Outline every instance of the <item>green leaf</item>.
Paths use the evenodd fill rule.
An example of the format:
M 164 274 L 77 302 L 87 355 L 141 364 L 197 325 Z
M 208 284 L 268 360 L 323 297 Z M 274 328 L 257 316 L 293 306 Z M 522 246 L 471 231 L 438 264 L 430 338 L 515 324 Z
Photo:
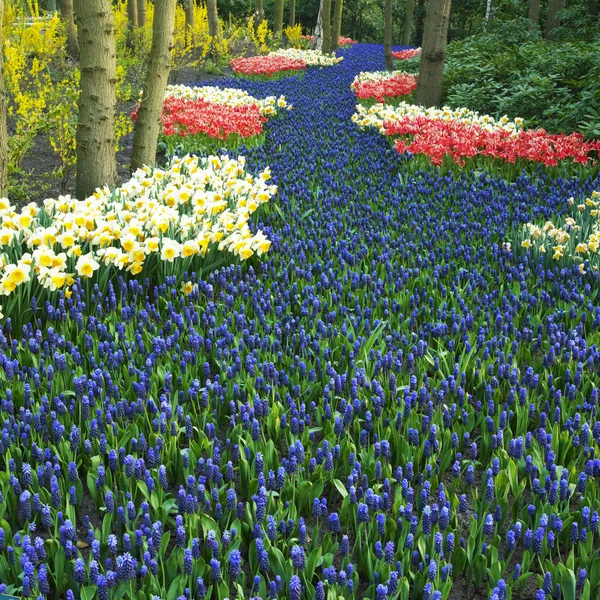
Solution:
M 342 497 L 342 498 L 346 498 L 348 496 L 348 492 L 343 483 L 338 479 L 334 479 L 333 482 L 335 486 L 340 493 Z
M 175 600 L 183 592 L 184 586 L 184 578 L 187 576 L 180 575 L 174 579 L 171 584 L 168 591 L 166 600 Z
M 93 600 L 96 594 L 96 590 L 97 590 L 96 586 L 85 586 L 80 588 L 80 590 L 81 600 Z
M 559 565 L 561 576 L 561 587 L 564 600 L 575 600 L 576 594 L 576 578 L 574 572 L 563 565 Z

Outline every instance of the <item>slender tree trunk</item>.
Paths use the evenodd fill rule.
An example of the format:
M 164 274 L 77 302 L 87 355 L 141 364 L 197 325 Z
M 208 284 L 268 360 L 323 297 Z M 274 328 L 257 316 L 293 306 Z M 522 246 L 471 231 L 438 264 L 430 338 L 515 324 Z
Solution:
M 324 0 L 320 0 L 320 4 L 317 22 L 314 33 L 314 41 L 315 49 L 322 50 L 323 46 L 323 8 Z
M 592 16 L 593 16 L 597 15 L 598 11 L 598 5 L 597 0 L 587 0 L 587 4 L 588 14 Z
M 141 28 L 145 26 L 147 18 L 146 13 L 146 0 L 137 0 L 138 26 Z
M 116 67 L 115 28 L 111 4 L 111 0 L 75 0 L 74 6 L 77 25 L 80 54 L 80 85 L 81 89 L 78 103 L 79 113 L 76 137 L 77 151 L 77 171 L 76 194 L 78 199 L 82 200 L 92 195 L 96 188 L 106 186 L 113 187 L 117 180 L 115 144 Z
M 79 49 L 76 30 L 74 21 L 73 4 L 73 0 L 60 0 L 59 6 L 62 20 L 67 34 L 67 50 L 70 57 L 77 60 L 79 56 Z
M 529 11 L 528 15 L 529 19 L 529 30 L 532 31 L 539 27 L 540 0 L 529 0 Z
M 8 198 L 8 147 L 7 124 L 7 111 L 4 87 L 4 75 L 3 52 L 0 44 L 0 198 Z M 0 0 L 0 40 L 3 40 L 3 27 L 4 5 L 4 0 Z
M 135 31 L 138 26 L 137 0 L 128 0 L 127 7 L 128 24 L 127 37 L 126 44 L 129 49 L 133 49 L 135 45 L 135 37 L 134 39 Z
M 160 129 L 163 103 L 171 65 L 171 47 L 175 20 L 176 0 L 155 0 L 152 45 L 149 57 L 148 69 L 137 119 L 135 124 L 131 165 L 132 171 L 145 165 L 155 165 L 157 143 Z
M 333 17 L 332 30 L 332 34 L 331 49 L 336 50 L 339 45 L 339 38 L 341 34 L 341 28 L 343 9 L 343 0 L 335 0 L 334 5 Z
M 329 53 L 331 50 L 331 34 L 332 30 L 331 25 L 331 0 L 323 0 L 322 26 L 323 28 L 323 38 L 322 51 L 325 53 Z
M 57 12 L 57 7 L 56 0 L 47 0 L 47 9 L 49 13 L 53 14 Z
M 296 0 L 290 0 L 290 10 L 289 23 L 290 27 L 294 27 L 295 25 L 295 18 L 296 4 Z
M 274 9 L 274 25 L 273 32 L 275 37 L 281 37 L 282 33 L 283 25 L 284 0 L 275 0 Z
M 264 19 L 264 17 L 263 0 L 255 0 L 255 20 L 254 25 L 256 30 L 260 24 Z
M 384 21 L 384 52 L 386 69 L 389 71 L 393 71 L 392 49 L 391 51 L 392 43 L 392 0 L 385 0 Z
M 451 0 L 429 0 L 425 21 L 417 89 L 416 94 L 416 103 L 428 107 L 441 105 L 442 97 L 442 81 L 447 35 L 451 5 Z
M 545 39 L 552 40 L 555 38 L 555 29 L 560 26 L 561 18 L 560 13 L 564 8 L 565 4 L 565 0 L 550 0 L 544 36 Z
M 186 44 L 193 46 L 195 43 L 195 38 L 194 29 L 195 25 L 194 20 L 195 15 L 194 14 L 194 0 L 184 0 L 185 13 L 186 19 Z M 154 35 L 154 28 L 153 30 L 153 37 Z
M 423 39 L 424 23 L 425 14 L 426 8 L 426 4 L 425 0 L 415 0 L 416 17 L 415 22 L 415 36 L 414 41 L 416 46 L 422 46 Z
M 492 11 L 492 0 L 487 0 L 486 11 L 485 20 L 488 21 L 490 20 Z
M 415 4 L 415 0 L 407 0 L 406 13 L 406 17 L 403 25 L 402 40 L 402 44 L 406 46 L 410 44 L 410 40 L 412 31 Z
M 209 29 L 209 36 L 213 37 L 217 36 L 219 29 L 218 13 L 217 4 L 217 0 L 207 0 L 208 25 Z

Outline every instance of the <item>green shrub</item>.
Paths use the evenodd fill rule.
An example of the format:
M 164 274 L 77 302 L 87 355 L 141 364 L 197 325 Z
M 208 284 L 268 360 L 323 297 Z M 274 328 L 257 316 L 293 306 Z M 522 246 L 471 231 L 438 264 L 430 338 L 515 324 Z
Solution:
M 600 35 L 593 41 L 572 41 L 550 42 L 541 40 L 539 31 L 529 32 L 525 20 L 497 21 L 484 33 L 451 43 L 448 48 L 444 77 L 445 102 L 452 107 L 462 106 L 498 117 L 505 114 L 510 118 L 523 117 L 528 127 L 541 127 L 552 133 L 579 131 L 590 137 L 600 137 L 600 85 Z M 579 20 L 568 20 L 561 32 L 576 31 L 586 34 Z

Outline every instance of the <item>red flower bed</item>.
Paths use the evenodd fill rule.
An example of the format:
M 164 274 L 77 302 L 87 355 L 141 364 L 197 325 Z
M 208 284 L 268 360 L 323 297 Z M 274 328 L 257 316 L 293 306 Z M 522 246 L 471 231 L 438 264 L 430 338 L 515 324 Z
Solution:
M 465 159 L 479 155 L 499 159 L 512 164 L 519 158 L 543 164 L 547 166 L 556 166 L 560 160 L 571 159 L 577 163 L 586 164 L 590 159 L 590 155 L 600 150 L 600 142 L 586 142 L 581 134 L 573 133 L 569 135 L 559 134 L 548 134 L 542 129 L 522 130 L 511 132 L 501 128 L 491 131 L 456 120 L 445 121 L 426 117 L 407 117 L 397 121 L 384 123 L 385 133 L 390 136 L 406 136 L 408 139 L 396 139 L 395 149 L 402 153 L 422 154 L 428 156 L 433 164 L 440 165 L 447 154 L 459 165 L 464 165 Z
M 398 60 L 406 60 L 417 56 L 421 51 L 420 47 L 415 49 L 407 49 L 400 51 L 392 52 L 393 59 Z
M 413 92 L 417 86 L 417 78 L 410 74 L 404 73 L 400 73 L 390 78 L 370 81 L 366 81 L 356 84 L 355 91 L 357 97 L 363 99 L 374 99 L 378 102 L 385 102 L 386 98 L 394 98 L 407 95 Z
M 231 66 L 235 72 L 244 75 L 256 75 L 269 77 L 281 72 L 306 70 L 306 64 L 303 60 L 291 59 L 285 57 L 273 55 L 267 55 L 265 56 L 257 56 L 245 58 L 239 58 L 231 60 Z
M 258 106 L 253 104 L 243 105 L 234 107 L 222 104 L 211 103 L 203 99 L 192 100 L 183 98 L 167 97 L 164 102 L 162 117 L 163 135 L 168 136 L 176 135 L 183 137 L 199 134 L 205 134 L 212 138 L 224 140 L 232 133 L 244 138 L 252 137 L 263 132 L 262 124 L 268 119 L 261 114 Z

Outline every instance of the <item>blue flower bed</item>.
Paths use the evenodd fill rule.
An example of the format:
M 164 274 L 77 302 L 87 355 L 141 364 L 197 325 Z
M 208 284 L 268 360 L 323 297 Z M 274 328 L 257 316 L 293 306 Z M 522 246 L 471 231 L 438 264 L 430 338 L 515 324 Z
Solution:
M 349 85 L 358 71 L 383 69 L 382 47 L 358 44 L 337 67 L 309 70 L 304 78 L 268 82 L 228 81 L 258 97 L 283 94 L 295 107 L 289 118 L 270 120 L 265 145 L 244 151 L 252 173 L 270 165 L 278 202 L 257 224 L 274 243 L 268 255 L 246 267 L 224 267 L 200 278 L 190 274 L 194 291 L 184 296 L 175 277 L 154 288 L 149 282 L 114 282 L 106 294 L 96 289 L 89 302 L 77 284 L 70 299 L 34 309 L 32 323 L 15 339 L 8 321 L 0 338 L 1 435 L 0 578 L 8 592 L 24 597 L 106 599 L 248 598 L 445 600 L 475 589 L 489 599 L 597 598 L 600 593 L 598 411 L 600 319 L 597 276 L 574 269 L 549 269 L 525 256 L 519 259 L 503 246 L 514 225 L 567 211 L 569 198 L 590 195 L 593 183 L 524 176 L 511 183 L 479 173 L 441 176 L 432 170 L 406 176 L 402 157 L 377 132 L 361 132 L 350 120 L 356 103 Z

